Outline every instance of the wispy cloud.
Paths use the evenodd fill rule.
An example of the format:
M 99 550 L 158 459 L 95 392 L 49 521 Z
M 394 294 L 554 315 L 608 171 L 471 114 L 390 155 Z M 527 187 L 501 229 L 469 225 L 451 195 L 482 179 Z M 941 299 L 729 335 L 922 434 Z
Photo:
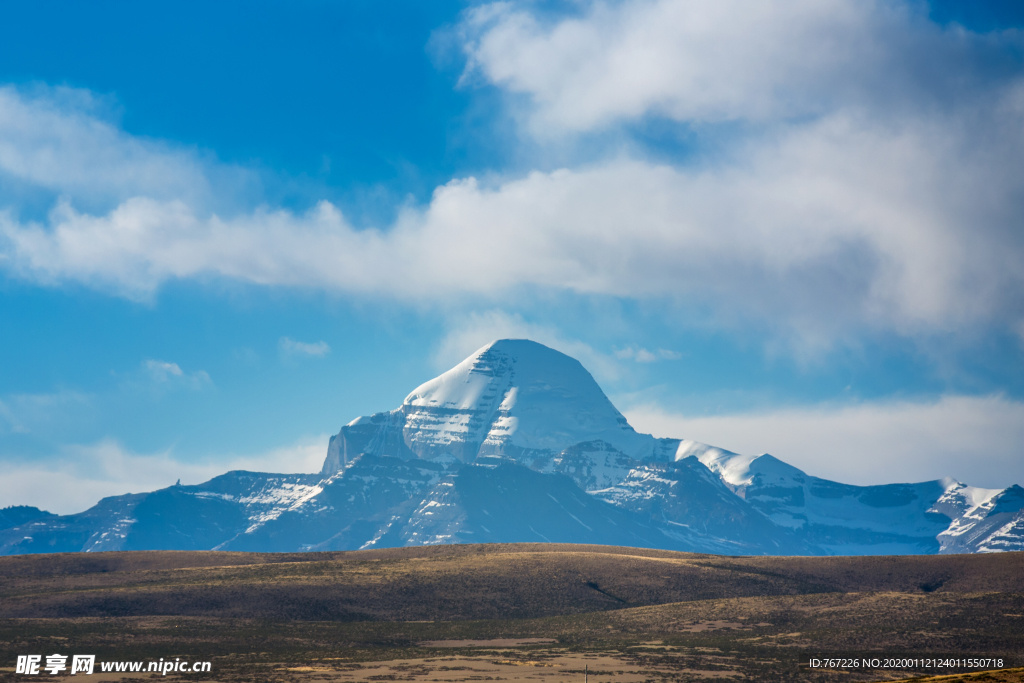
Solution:
M 288 337 L 283 337 L 279 339 L 279 348 L 283 354 L 287 356 L 298 355 L 317 357 L 325 357 L 330 351 L 330 346 L 324 341 L 320 341 L 313 343 L 308 343 L 294 340 Z
M 197 484 L 229 471 L 239 469 L 254 471 L 286 473 L 309 473 L 319 471 L 326 453 L 328 435 L 301 438 L 294 443 L 265 452 L 245 455 L 211 454 L 199 462 L 177 459 L 171 450 L 153 453 L 138 453 L 130 451 L 114 440 L 108 439 L 89 445 L 68 446 L 51 458 L 29 462 L 7 461 L 4 465 L 4 477 L 0 478 L 0 507 L 11 505 L 31 505 L 62 514 L 81 512 L 107 496 L 146 492 L 173 485 L 179 478 L 185 484 Z
M 94 396 L 73 390 L 63 390 L 50 393 L 38 394 L 12 394 L 0 397 L 0 434 L 5 432 L 24 434 L 53 430 L 56 425 L 77 419 L 80 420 L 92 415 Z
M 1024 403 L 998 395 L 981 397 L 949 395 L 933 401 L 893 401 L 708 416 L 686 416 L 654 406 L 638 406 L 623 412 L 635 428 L 662 437 L 693 439 L 745 454 L 768 452 L 814 476 L 860 485 L 933 480 L 947 475 L 974 486 L 1003 488 L 1012 484 L 1024 484 L 1024 460 L 1021 456 L 1021 446 L 1024 442 Z
M 159 385 L 178 385 L 198 390 L 213 384 L 208 372 L 201 370 L 185 373 L 177 363 L 153 359 L 148 359 L 142 362 L 143 369 L 149 378 Z
M 179 366 L 175 363 L 155 360 L 152 359 L 144 361 L 143 365 L 154 380 L 164 382 L 173 377 L 182 377 L 183 373 Z
M 682 357 L 682 353 L 664 349 L 658 349 L 655 351 L 650 351 L 642 347 L 632 346 L 628 346 L 621 349 L 615 349 L 614 354 L 616 358 L 633 360 L 639 363 L 650 363 L 662 360 L 677 360 Z
M 221 164 L 192 148 L 128 134 L 119 127 L 117 105 L 112 99 L 81 89 L 37 85 L 33 87 L 0 86 L 0 175 L 54 191 L 65 197 L 83 201 L 92 206 L 119 203 L 132 197 L 142 196 L 163 200 L 182 200 L 193 206 L 202 206 L 246 183 L 253 174 L 241 168 Z

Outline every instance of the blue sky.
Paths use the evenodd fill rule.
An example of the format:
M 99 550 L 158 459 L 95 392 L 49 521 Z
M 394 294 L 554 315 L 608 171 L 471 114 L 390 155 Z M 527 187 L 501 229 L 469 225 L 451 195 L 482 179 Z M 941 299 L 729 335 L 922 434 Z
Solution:
M 530 337 L 578 357 L 638 428 L 751 453 L 768 451 L 814 474 L 862 484 L 953 476 L 980 487 L 1024 483 L 1024 12 L 1015 2 L 648 0 L 629 3 L 572 2 L 343 2 L 158 4 L 39 2 L 7 7 L 0 65 L 0 457 L 6 469 L 0 504 L 36 504 L 65 513 L 84 509 L 101 496 L 206 479 L 231 467 L 303 472 L 317 469 L 329 435 L 357 415 L 395 408 L 409 391 L 495 337 Z

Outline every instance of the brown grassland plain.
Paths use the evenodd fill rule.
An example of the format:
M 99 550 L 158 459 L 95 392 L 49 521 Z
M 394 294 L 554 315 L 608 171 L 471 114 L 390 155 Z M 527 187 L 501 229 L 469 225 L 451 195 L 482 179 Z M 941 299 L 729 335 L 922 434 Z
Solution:
M 321 683 L 351 681 L 582 681 L 586 670 L 592 683 L 722 679 L 749 681 L 872 681 L 943 675 L 941 680 L 986 683 L 1021 681 L 1024 662 L 1024 554 L 956 556 L 842 557 L 728 557 L 613 547 L 542 544 L 442 546 L 334 553 L 270 554 L 164 551 L 0 557 L 0 678 L 4 680 L 39 680 L 12 672 L 17 654 L 95 654 L 98 661 L 180 659 L 213 661 L 211 674 L 168 674 L 174 680 Z M 896 666 L 808 666 L 813 658 L 904 660 Z M 936 666 L 942 659 L 1002 659 L 1002 672 L 981 672 L 969 666 Z M 128 674 L 95 674 L 86 681 L 118 680 Z

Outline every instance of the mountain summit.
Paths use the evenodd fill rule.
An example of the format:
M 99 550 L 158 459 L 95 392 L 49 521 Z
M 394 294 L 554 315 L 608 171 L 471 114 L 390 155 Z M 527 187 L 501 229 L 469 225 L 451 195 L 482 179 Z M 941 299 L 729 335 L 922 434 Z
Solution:
M 482 348 L 452 369 L 414 389 L 397 409 L 355 419 L 331 439 L 322 472 L 304 476 L 231 471 L 202 484 L 108 498 L 81 514 L 57 517 L 29 507 L 0 517 L 0 554 L 145 549 L 280 551 L 343 550 L 429 544 L 534 541 L 623 545 L 727 554 L 876 555 L 1024 550 L 1024 491 L 1018 486 L 1000 490 L 977 489 L 949 479 L 909 484 L 853 486 L 814 477 L 770 455 L 742 455 L 691 440 L 660 438 L 635 432 L 579 361 L 530 340 L 499 340 Z
M 471 462 L 481 456 L 504 456 L 530 467 L 548 461 L 562 450 L 579 442 L 601 440 L 635 459 L 651 458 L 656 440 L 649 435 L 638 434 L 605 395 L 588 371 L 575 359 L 531 340 L 507 339 L 489 343 L 450 370 L 416 388 L 396 410 L 359 418 L 346 425 L 331 441 L 321 474 L 328 475 L 343 469 L 349 460 L 361 453 L 449 462 Z

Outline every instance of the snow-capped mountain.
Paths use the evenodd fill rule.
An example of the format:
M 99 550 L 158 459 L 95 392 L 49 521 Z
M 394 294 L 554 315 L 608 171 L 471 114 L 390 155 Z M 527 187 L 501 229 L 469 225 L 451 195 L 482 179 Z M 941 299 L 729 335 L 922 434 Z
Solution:
M 355 419 L 331 439 L 322 474 L 328 475 L 341 470 L 350 459 L 363 453 L 446 462 L 468 463 L 480 456 L 502 455 L 528 466 L 548 464 L 561 450 L 586 441 L 602 440 L 635 460 L 652 459 L 657 442 L 652 436 L 637 433 L 601 390 L 593 378 L 578 361 L 545 346 L 526 340 L 503 340 L 484 347 L 452 369 L 414 389 L 396 410 Z
M 0 554 L 141 549 L 212 549 L 258 551 L 338 550 L 447 543 L 543 541 L 611 544 L 730 554 L 909 554 L 1024 550 L 1024 488 L 979 489 L 951 480 L 872 486 L 851 486 L 814 477 L 770 455 L 745 456 L 697 442 L 636 433 L 577 360 L 528 340 L 502 340 L 485 346 L 451 370 L 413 390 L 398 409 L 352 420 L 331 440 L 321 473 L 306 475 L 230 472 L 203 484 L 108 498 L 81 514 L 56 517 L 33 508 L 0 510 Z
M 1024 489 L 1017 485 L 1001 490 L 982 489 L 965 486 L 955 482 L 953 486 L 949 487 L 933 508 L 952 518 L 952 524 L 938 536 L 943 552 L 992 552 L 1024 550 Z M 947 505 L 951 506 L 952 514 L 942 511 Z M 959 515 L 953 516 L 957 510 L 963 510 Z

